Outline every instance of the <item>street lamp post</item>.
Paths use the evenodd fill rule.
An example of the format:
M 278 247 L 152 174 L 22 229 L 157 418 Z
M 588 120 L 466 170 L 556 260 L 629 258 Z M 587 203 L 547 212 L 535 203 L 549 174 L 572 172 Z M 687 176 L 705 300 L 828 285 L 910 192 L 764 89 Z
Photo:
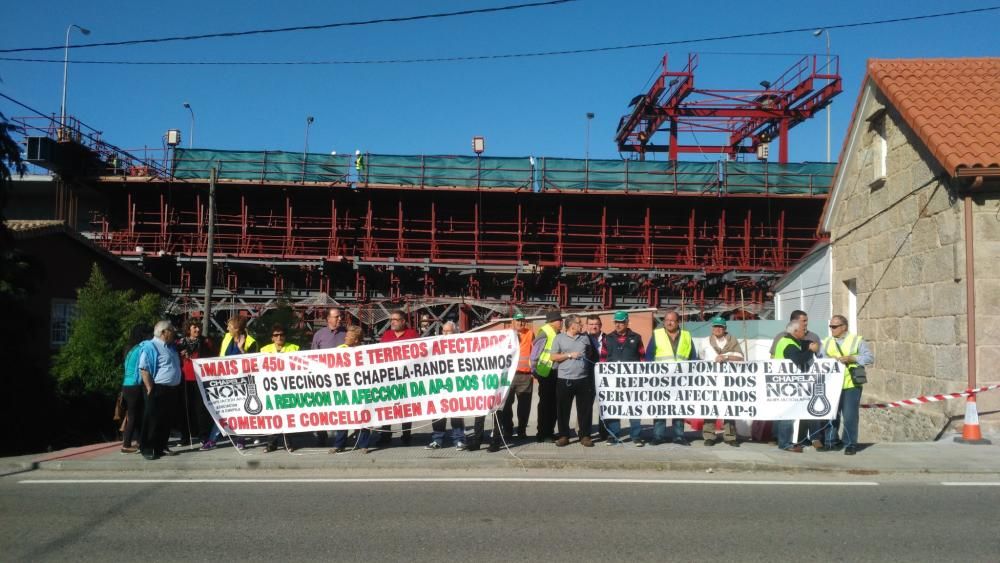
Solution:
M 826 148 L 826 161 L 831 163 L 831 118 L 832 100 L 828 103 L 826 111 L 827 125 Z M 823 28 L 813 30 L 813 36 L 818 37 L 825 34 L 826 38 L 826 75 L 831 73 L 830 65 L 831 63 L 830 54 L 830 35 L 828 30 Z
M 591 122 L 595 115 L 595 114 L 591 112 L 585 113 L 587 121 L 585 146 L 585 160 L 589 160 L 589 146 L 590 132 Z
M 308 143 L 310 126 L 314 121 L 314 116 L 307 116 L 306 121 L 305 136 L 303 153 L 302 174 L 302 184 L 305 180 L 307 157 L 308 151 Z
M 60 126 L 65 128 L 67 91 L 68 65 L 68 51 L 70 38 L 70 34 L 73 28 L 77 29 L 84 35 L 89 35 L 91 31 L 76 24 L 71 24 L 66 28 L 64 54 L 64 71 L 62 89 L 62 94 L 60 116 Z
M 195 116 L 192 108 L 189 102 L 184 102 L 183 105 L 184 108 L 188 109 L 191 118 L 190 121 L 189 149 L 193 148 L 193 144 L 195 131 Z

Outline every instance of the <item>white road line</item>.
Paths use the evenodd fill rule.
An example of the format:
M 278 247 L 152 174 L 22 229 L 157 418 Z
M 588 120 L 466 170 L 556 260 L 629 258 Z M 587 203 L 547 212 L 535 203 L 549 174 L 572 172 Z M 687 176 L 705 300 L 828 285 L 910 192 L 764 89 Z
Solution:
M 942 486 L 1000 486 L 1000 482 L 941 482 Z
M 370 483 L 446 483 L 450 484 L 471 483 L 570 483 L 682 485 L 686 484 L 707 485 L 752 485 L 775 486 L 879 486 L 878 482 L 852 481 L 760 481 L 738 480 L 664 480 L 642 479 L 578 478 L 423 478 L 301 478 L 245 479 L 208 478 L 200 479 L 66 479 L 22 480 L 18 483 L 31 485 L 48 484 L 193 484 L 210 483 L 241 484 L 299 483 L 327 483 L 331 484 Z

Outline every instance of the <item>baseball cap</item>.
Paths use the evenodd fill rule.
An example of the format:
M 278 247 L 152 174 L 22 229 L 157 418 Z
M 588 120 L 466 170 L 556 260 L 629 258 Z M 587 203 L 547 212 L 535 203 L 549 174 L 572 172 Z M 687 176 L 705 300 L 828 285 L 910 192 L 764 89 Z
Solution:
M 715 316 L 710 321 L 712 326 L 715 327 L 715 326 L 726 327 L 727 325 L 726 320 L 720 316 Z
M 617 311 L 613 318 L 614 322 L 626 322 L 629 320 L 629 316 L 627 312 L 623 311 Z
M 524 319 L 524 315 L 523 314 L 519 312 L 520 313 L 515 313 L 512 318 L 514 319 L 512 320 L 522 320 Z

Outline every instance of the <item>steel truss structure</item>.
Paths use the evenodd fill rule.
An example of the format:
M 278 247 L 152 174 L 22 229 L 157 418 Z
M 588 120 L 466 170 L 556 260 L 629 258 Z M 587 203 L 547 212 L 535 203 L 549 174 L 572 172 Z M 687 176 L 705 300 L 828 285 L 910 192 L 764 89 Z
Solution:
M 788 138 L 790 129 L 824 109 L 842 90 L 838 56 L 826 57 L 815 55 L 804 56 L 773 81 L 761 81 L 761 89 L 703 89 L 695 86 L 695 72 L 699 61 L 697 54 L 689 54 L 685 67 L 678 71 L 668 70 L 668 57 L 665 53 L 662 59 L 662 71 L 647 92 L 631 99 L 631 113 L 622 117 L 616 135 L 616 141 L 620 152 L 636 152 L 642 160 L 646 153 L 667 152 L 671 161 L 676 161 L 681 153 L 721 153 L 735 159 L 740 153 L 756 153 L 759 146 L 778 138 L 779 146 L 778 163 L 788 163 Z M 682 144 L 679 137 L 683 134 L 725 135 L 725 141 L 718 145 Z M 667 144 L 655 144 L 653 137 L 662 130 L 670 136 Z

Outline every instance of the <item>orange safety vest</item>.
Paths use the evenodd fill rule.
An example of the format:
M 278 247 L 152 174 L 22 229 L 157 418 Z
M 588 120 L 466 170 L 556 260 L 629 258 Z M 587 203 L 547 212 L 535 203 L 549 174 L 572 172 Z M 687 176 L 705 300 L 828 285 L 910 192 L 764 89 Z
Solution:
M 530 358 L 534 337 L 531 329 L 519 331 L 519 338 L 520 352 L 517 370 L 518 372 L 527 373 L 531 373 L 530 362 Z

